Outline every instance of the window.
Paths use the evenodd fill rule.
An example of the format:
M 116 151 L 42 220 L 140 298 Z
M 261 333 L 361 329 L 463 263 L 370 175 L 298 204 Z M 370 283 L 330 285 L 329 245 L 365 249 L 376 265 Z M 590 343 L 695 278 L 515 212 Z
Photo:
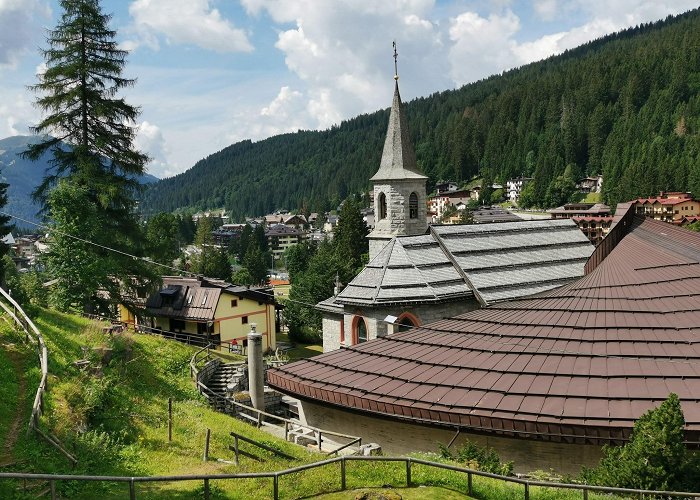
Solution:
M 397 322 L 398 324 L 398 331 L 401 332 L 407 331 L 413 328 L 420 326 L 420 322 L 418 318 L 409 312 L 405 312 L 400 315 Z
M 387 215 L 387 208 L 386 197 L 384 193 L 381 191 L 377 199 L 378 220 L 386 219 Z
M 368 340 L 367 335 L 367 328 L 364 319 L 360 319 L 360 320 L 357 325 L 357 339 L 358 343 L 366 342 Z
M 409 219 L 418 219 L 418 197 L 416 193 L 412 191 L 409 198 Z
M 178 333 L 182 333 L 185 329 L 185 321 L 171 318 L 169 321 L 169 331 Z
M 237 307 L 237 299 L 231 299 L 231 307 L 233 308 Z
M 241 321 L 242 319 L 242 324 L 248 324 L 248 316 L 242 316 Z
M 363 317 L 359 316 L 354 316 L 352 324 L 352 345 L 365 342 L 368 340 L 368 335 L 367 326 L 365 321 Z

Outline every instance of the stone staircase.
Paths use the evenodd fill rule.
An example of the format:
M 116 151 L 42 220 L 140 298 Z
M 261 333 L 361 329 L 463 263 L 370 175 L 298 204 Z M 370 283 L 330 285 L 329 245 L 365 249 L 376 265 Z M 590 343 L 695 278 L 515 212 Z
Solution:
M 224 396 L 243 390 L 241 382 L 245 382 L 247 375 L 245 369 L 247 365 L 240 363 L 221 363 L 210 377 L 205 384 L 211 391 L 220 396 Z

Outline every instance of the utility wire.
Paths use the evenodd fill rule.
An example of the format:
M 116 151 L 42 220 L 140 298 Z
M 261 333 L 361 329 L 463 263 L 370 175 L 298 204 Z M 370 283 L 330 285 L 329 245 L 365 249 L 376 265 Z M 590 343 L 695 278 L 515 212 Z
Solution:
M 105 250 L 114 252 L 137 260 L 141 260 L 148 263 L 175 271 L 179 273 L 183 273 L 198 277 L 205 277 L 176 267 L 164 264 L 142 257 L 138 256 L 67 233 L 36 222 L 30 221 L 4 211 L 0 211 L 0 215 L 5 215 L 23 222 L 46 230 L 49 232 L 54 232 L 81 242 L 92 245 Z M 545 351 L 526 352 L 525 354 L 535 355 L 536 354 L 553 354 L 574 355 L 598 358 L 613 359 L 644 360 L 653 359 L 647 357 L 614 355 L 604 354 L 597 354 L 555 349 L 552 348 Z M 285 301 L 296 303 L 316 310 L 316 305 L 293 299 L 286 298 Z M 493 344 L 502 345 L 508 347 L 518 346 L 523 347 L 522 344 L 513 342 L 492 341 Z M 696 365 L 696 362 L 669 359 L 664 360 L 671 363 L 688 364 Z M 411 330 L 415 329 L 434 330 L 425 326 L 416 326 L 402 325 L 407 329 Z M 275 298 L 274 293 L 265 292 L 261 290 L 257 292 Z M 455 333 L 471 333 L 469 332 L 452 332 Z M 483 334 L 473 333 L 477 336 Z M 691 345 L 697 343 L 690 341 Z

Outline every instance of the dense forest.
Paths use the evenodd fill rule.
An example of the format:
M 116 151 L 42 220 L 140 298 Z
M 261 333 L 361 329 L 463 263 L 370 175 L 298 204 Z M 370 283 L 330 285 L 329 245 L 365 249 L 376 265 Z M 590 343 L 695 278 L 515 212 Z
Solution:
M 500 182 L 522 174 L 536 178 L 530 192 L 534 205 L 551 206 L 561 201 L 562 186 L 577 176 L 604 174 L 604 201 L 611 204 L 664 190 L 687 190 L 700 194 L 700 9 L 683 15 L 625 30 L 550 58 L 453 90 L 413 100 L 407 104 L 407 113 L 420 167 L 429 178 L 429 186 L 439 180 L 465 181 L 477 175 Z M 277 208 L 328 210 L 350 193 L 370 189 L 369 179 L 378 167 L 388 119 L 388 109 L 350 119 L 327 131 L 307 131 L 277 136 L 255 143 L 244 140 L 198 162 L 188 171 L 155 184 L 145 193 L 142 206 L 147 213 L 189 207 L 199 209 L 225 207 L 236 217 L 261 214 Z

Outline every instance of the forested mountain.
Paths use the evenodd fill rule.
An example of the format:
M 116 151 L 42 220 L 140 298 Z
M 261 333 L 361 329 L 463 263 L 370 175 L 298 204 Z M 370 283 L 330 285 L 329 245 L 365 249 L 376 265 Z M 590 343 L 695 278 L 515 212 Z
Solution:
M 37 214 L 40 209 L 39 205 L 32 199 L 31 194 L 42 180 L 49 165 L 50 155 L 45 153 L 37 162 L 21 157 L 21 153 L 27 149 L 28 145 L 37 140 L 37 136 L 13 136 L 0 140 L 0 177 L 9 184 L 8 191 L 8 202 L 4 210 L 12 214 L 27 220 L 37 222 L 39 218 Z M 156 182 L 157 178 L 149 174 L 145 174 L 139 178 L 140 184 L 146 184 Z M 16 220 L 15 225 L 22 227 L 29 227 L 27 223 Z
M 604 174 L 604 200 L 610 204 L 667 190 L 691 190 L 700 196 L 700 11 L 696 9 L 686 14 L 613 34 L 557 56 L 456 89 L 413 100 L 406 107 L 419 165 L 433 184 L 440 179 L 464 181 L 479 173 L 498 182 L 522 174 L 535 177 L 532 195 L 536 204 L 547 207 L 561 202 L 566 182 L 583 175 Z M 236 216 L 260 214 L 279 207 L 325 210 L 350 193 L 370 189 L 369 177 L 377 170 L 389 113 L 385 110 L 347 120 L 328 131 L 305 131 L 273 137 L 256 143 L 242 141 L 202 160 L 187 172 L 154 184 L 145 195 L 144 206 L 147 211 L 169 211 L 182 207 L 206 208 L 225 207 Z

